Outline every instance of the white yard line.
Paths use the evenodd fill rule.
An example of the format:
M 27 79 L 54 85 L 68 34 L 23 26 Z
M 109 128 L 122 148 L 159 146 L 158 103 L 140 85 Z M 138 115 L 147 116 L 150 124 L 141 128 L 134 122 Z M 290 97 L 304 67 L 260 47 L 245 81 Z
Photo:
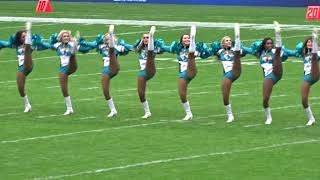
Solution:
M 26 141 L 42 139 L 46 139 L 63 136 L 68 136 L 72 135 L 79 134 L 94 132 L 100 132 L 115 129 L 120 129 L 127 128 L 144 126 L 156 124 L 159 124 L 167 122 L 185 122 L 181 120 L 160 120 L 160 122 L 157 122 L 148 124 L 144 124 L 128 126 L 123 126 L 111 128 L 100 129 L 84 131 L 74 132 L 61 134 L 42 136 L 34 137 L 30 138 L 26 138 L 15 140 L 5 140 L 0 142 L 3 143 L 14 143 L 22 141 Z M 225 114 L 213 114 L 215 115 L 204 116 L 200 117 L 202 116 L 195 117 L 195 120 L 202 119 L 206 119 L 214 117 L 218 117 L 225 116 Z M 281 107 L 271 108 L 271 110 L 278 110 L 292 108 L 299 107 L 302 105 L 297 105 L 283 106 Z M 254 110 L 252 111 L 244 111 L 237 113 L 233 113 L 236 114 L 247 114 L 251 113 L 260 112 L 264 110 Z M 50 115 L 48 116 L 38 116 L 38 118 L 52 117 L 59 116 L 61 115 Z M 19 113 L 8 113 L 6 114 L 0 114 L 0 116 L 1 116 L 9 114 L 15 115 L 16 114 L 21 114 Z M 124 120 L 126 121 L 139 119 L 137 118 L 128 118 Z M 246 125 L 247 127 L 254 126 L 261 126 L 259 125 L 256 124 L 252 125 Z M 320 103 L 315 103 L 312 105 L 319 104 L 320 104 Z M 293 128 L 291 127 L 290 127 L 286 129 L 288 129 Z M 297 128 L 297 126 L 293 127 L 296 128 Z M 301 127 L 303 126 L 298 126 Z
M 0 114 L 0 118 L 2 116 L 8 116 L 13 115 L 22 114 L 23 113 L 21 109 L 21 113 L 17 112 L 12 112 L 8 113 Z
M 63 114 L 50 114 L 52 115 L 40 116 L 35 117 L 41 119 L 51 117 L 63 116 Z
M 141 162 L 130 164 L 126 164 L 119 166 L 109 167 L 91 170 L 81 171 L 77 172 L 73 172 L 69 174 L 61 174 L 44 177 L 37 178 L 33 178 L 36 180 L 49 179 L 63 179 L 69 177 L 81 176 L 86 175 L 92 175 L 96 174 L 105 173 L 116 170 L 125 170 L 131 168 L 141 168 L 146 166 L 162 164 L 166 164 L 179 161 L 185 161 L 202 158 L 207 158 L 221 156 L 227 156 L 235 154 L 244 153 L 248 153 L 257 151 L 261 151 L 265 150 L 274 149 L 291 146 L 292 145 L 311 144 L 316 143 L 320 141 L 319 139 L 308 139 L 306 140 L 294 141 L 277 144 L 273 144 L 262 146 L 258 146 L 245 149 L 240 149 L 218 152 L 213 152 L 205 154 L 200 154 L 188 155 L 179 157 L 164 159 L 160 159 Z
M 0 30 L 5 29 L 12 29 L 23 28 L 24 30 L 25 26 L 24 25 L 22 26 L 14 26 L 0 27 Z M 34 27 L 43 26 L 48 26 L 57 25 L 55 24 L 52 23 L 48 24 L 35 24 L 31 25 Z
M 231 97 L 244 96 L 248 96 L 250 94 L 248 93 L 242 93 L 240 94 L 231 94 Z
M 200 123 L 200 125 L 204 126 L 213 125 L 217 123 L 215 122 L 209 122 L 207 123 Z
M 47 86 L 49 87 L 44 87 L 47 89 L 60 88 L 60 86 Z
M 89 116 L 87 117 L 78 118 L 81 120 L 90 119 L 96 119 L 98 117 L 94 116 Z
M 196 95 L 205 94 L 209 94 L 209 91 L 207 91 L 203 92 L 191 93 L 188 95 Z M 177 91 L 176 89 L 175 91 Z
M 195 25 L 198 27 L 210 27 L 228 29 L 234 29 L 234 23 L 218 22 L 199 22 L 177 21 L 160 21 L 138 20 L 123 20 L 101 19 L 91 19 L 69 18 L 47 18 L 25 17 L 19 17 L 1 16 L 0 21 L 9 22 L 23 22 L 30 21 L 34 22 L 51 23 L 75 24 L 105 24 L 110 25 L 108 24 L 127 25 L 132 25 L 136 26 L 137 24 L 147 26 L 155 25 L 160 26 L 183 27 L 190 27 L 191 25 Z M 285 24 L 281 24 L 282 29 L 287 30 L 312 30 L 313 28 L 320 27 L 319 25 L 313 25 Z M 266 29 L 274 29 L 274 24 L 267 24 L 245 23 L 239 23 L 241 28 L 248 29 L 257 29 L 261 30 Z
M 270 97 L 272 98 L 285 97 L 289 96 L 287 95 L 282 94 L 280 95 L 274 95 Z
M 263 124 L 251 124 L 247 125 L 243 126 L 243 127 L 247 128 L 260 126 Z
M 303 125 L 298 125 L 300 126 L 296 126 L 283 128 L 283 130 L 288 130 L 300 128 L 305 128 L 309 126 Z
M 101 88 L 96 86 L 94 87 L 84 88 L 80 88 L 80 90 L 90 90 L 97 89 Z
M 148 31 L 146 30 L 144 31 L 138 31 L 128 32 L 118 33 L 115 35 L 127 35 L 134 34 L 147 33 Z M 172 29 L 158 30 L 155 32 L 163 32 L 172 31 L 185 30 L 190 28 L 170 28 Z M 97 35 L 89 35 L 87 36 L 81 36 L 84 37 L 97 37 Z
M 149 123 L 132 125 L 128 125 L 115 127 L 99 129 L 90 130 L 73 132 L 68 133 L 56 134 L 43 136 L 39 136 L 26 138 L 11 140 L 5 140 L 1 141 L 1 144 L 13 143 L 17 143 L 26 141 L 41 140 L 53 138 L 60 137 L 71 136 L 81 134 L 93 133 L 97 133 L 106 131 L 124 129 L 135 128 L 140 127 L 144 127 L 152 125 L 164 124 L 166 122 L 155 122 L 153 123 Z
M 122 121 L 131 121 L 140 120 L 144 120 L 141 118 L 127 118 Z

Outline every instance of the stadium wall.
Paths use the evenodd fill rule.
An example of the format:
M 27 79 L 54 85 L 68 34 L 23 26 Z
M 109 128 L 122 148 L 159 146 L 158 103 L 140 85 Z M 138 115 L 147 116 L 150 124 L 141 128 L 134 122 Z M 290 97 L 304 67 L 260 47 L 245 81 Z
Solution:
M 226 0 L 228 1 L 222 0 L 51 0 L 54 1 L 77 2 L 108 2 L 129 3 L 145 3 L 166 4 L 185 4 L 206 5 L 231 5 L 250 6 L 274 6 L 295 7 L 304 7 L 311 4 L 311 5 L 320 4 L 320 0 Z

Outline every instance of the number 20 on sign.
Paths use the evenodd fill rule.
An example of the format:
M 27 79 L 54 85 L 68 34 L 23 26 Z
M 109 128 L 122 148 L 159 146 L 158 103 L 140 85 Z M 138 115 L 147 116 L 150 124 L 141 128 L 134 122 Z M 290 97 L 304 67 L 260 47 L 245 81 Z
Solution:
M 305 19 L 308 20 L 320 20 L 320 6 L 308 6 L 306 12 L 306 14 Z

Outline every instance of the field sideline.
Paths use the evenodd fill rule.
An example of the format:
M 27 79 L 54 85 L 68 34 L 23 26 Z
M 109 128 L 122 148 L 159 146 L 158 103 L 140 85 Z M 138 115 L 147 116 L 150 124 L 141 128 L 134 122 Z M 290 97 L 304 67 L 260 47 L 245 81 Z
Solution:
M 311 127 L 304 126 L 307 120 L 300 102 L 300 87 L 303 77 L 303 64 L 301 59 L 290 57 L 284 64 L 284 77 L 275 87 L 270 102 L 273 118 L 272 126 L 265 126 L 262 105 L 262 71 L 255 56 L 248 55 L 242 59 L 242 76 L 233 84 L 231 100 L 236 120 L 233 124 L 227 124 L 221 94 L 222 65 L 214 57 L 197 61 L 198 75 L 189 85 L 188 96 L 194 116 L 192 122 L 181 122 L 184 114 L 177 92 L 178 64 L 175 59 L 175 55 L 166 53 L 156 56 L 157 75 L 147 83 L 147 96 L 153 116 L 147 120 L 142 120 L 143 110 L 136 91 L 136 80 L 138 72 L 138 55 L 132 52 L 128 55 L 119 57 L 121 68 L 119 75 L 111 81 L 111 93 L 119 114 L 115 119 L 107 119 L 107 107 L 101 91 L 100 76 L 102 64 L 100 55 L 93 51 L 87 54 L 78 54 L 78 71 L 72 75 L 69 81 L 69 89 L 75 112 L 72 116 L 64 117 L 65 105 L 60 89 L 58 79 L 59 59 L 52 50 L 33 52 L 34 68 L 27 80 L 27 92 L 33 108 L 32 113 L 24 114 L 22 101 L 18 94 L 15 80 L 17 61 L 14 49 L 0 49 L 0 179 L 169 179 L 268 180 L 302 180 L 318 180 L 320 176 L 319 164 L 320 130 L 318 124 Z M 305 8 L 198 6 L 89 3 L 62 3 L 52 2 L 54 12 L 50 14 L 38 14 L 34 12 L 36 2 L 6 2 L 0 1 L 0 16 L 58 18 L 169 21 L 183 21 L 260 24 L 270 24 L 275 20 L 282 24 L 295 25 L 318 26 L 318 21 L 304 21 Z M 46 23 L 33 23 L 33 33 L 40 34 L 47 38 L 53 33 L 62 29 L 79 30 L 86 39 L 93 40 L 97 34 L 105 33 L 107 25 L 87 24 L 56 24 Z M 197 32 L 197 40 L 209 43 L 214 40 L 219 40 L 226 35 L 233 37 L 233 29 L 198 27 Z M 148 31 L 149 26 L 134 25 L 120 25 L 115 27 L 116 34 L 131 44 L 144 33 Z M 284 46 L 293 49 L 297 41 L 302 41 L 311 34 L 311 29 L 283 29 L 282 35 Z M 249 46 L 254 40 L 269 36 L 274 37 L 273 29 L 243 28 L 240 35 L 244 45 Z M 179 39 L 181 33 L 190 31 L 188 27 L 177 27 L 157 26 L 156 37 L 164 39 L 166 43 Z M 0 22 L 0 40 L 7 40 L 8 36 L 25 27 L 23 22 Z M 316 119 L 320 120 L 320 83 L 316 83 L 312 88 L 309 100 Z

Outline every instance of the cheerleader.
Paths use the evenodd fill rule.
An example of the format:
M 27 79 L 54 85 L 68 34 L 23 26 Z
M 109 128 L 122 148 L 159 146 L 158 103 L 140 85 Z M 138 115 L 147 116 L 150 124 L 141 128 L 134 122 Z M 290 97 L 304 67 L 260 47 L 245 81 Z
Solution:
M 70 115 L 74 112 L 71 101 L 71 98 L 68 91 L 68 83 L 69 75 L 73 74 L 77 69 L 76 54 L 77 49 L 78 51 L 78 41 L 80 37 L 80 36 L 79 32 L 76 33 L 76 37 L 72 38 L 71 31 L 67 30 L 61 30 L 59 34 L 53 34 L 49 39 L 49 43 L 46 43 L 42 41 L 36 43 L 44 49 L 49 48 L 50 48 L 56 51 L 60 59 L 59 80 L 62 93 L 65 99 L 66 107 L 67 107 L 66 111 L 63 115 Z
M 107 106 L 109 107 L 110 111 L 110 113 L 106 116 L 109 117 L 114 117 L 117 115 L 117 111 L 112 98 L 110 94 L 110 83 L 111 79 L 115 77 L 118 73 L 120 69 L 119 63 L 118 60 L 118 55 L 124 55 L 128 53 L 130 49 L 126 46 L 120 44 L 124 44 L 124 42 L 120 42 L 114 34 L 114 25 L 110 25 L 109 28 L 109 32 L 104 35 L 98 35 L 98 36 L 96 40 L 92 42 L 85 42 L 81 43 L 80 42 L 81 46 L 86 46 L 92 48 L 96 48 L 98 52 L 102 55 L 103 61 L 103 66 L 101 78 L 101 82 L 104 96 L 107 102 Z
M 223 69 L 224 77 L 221 84 L 221 87 L 223 99 L 224 104 L 227 115 L 227 122 L 229 123 L 234 121 L 234 117 L 232 111 L 231 105 L 229 101 L 230 92 L 231 88 L 233 82 L 239 78 L 241 74 L 241 64 L 240 57 L 245 56 L 248 52 L 248 48 L 241 48 L 240 39 L 240 28 L 238 23 L 237 23 L 234 30 L 235 34 L 235 43 L 233 48 L 232 46 L 232 42 L 230 36 L 226 36 L 222 38 L 221 43 L 216 42 L 212 43 L 211 47 L 211 54 L 213 54 L 217 56 L 218 60 L 220 60 L 223 66 Z
M 263 88 L 263 106 L 266 117 L 265 125 L 271 125 L 272 121 L 271 111 L 269 106 L 269 102 L 273 87 L 282 77 L 283 70 L 282 67 L 282 61 L 284 61 L 289 57 L 282 49 L 282 43 L 279 24 L 276 22 L 274 22 L 275 28 L 275 49 L 273 45 L 273 41 L 270 37 L 264 38 L 262 42 L 254 42 L 252 50 L 258 48 L 257 52 L 253 51 L 258 59 L 260 60 L 260 64 L 263 70 L 264 77 Z
M 26 25 L 26 30 L 20 31 L 19 31 L 14 35 L 16 36 L 11 37 L 11 42 L 7 43 L 3 42 L 1 47 L 11 47 L 16 49 L 16 52 L 18 60 L 18 71 L 16 77 L 17 85 L 19 93 L 23 100 L 24 106 L 24 112 L 26 113 L 31 111 L 32 109 L 31 105 L 28 98 L 25 87 L 26 81 L 27 76 L 31 73 L 33 68 L 32 55 L 32 41 L 31 26 L 32 26 L 31 22 L 27 22 Z
M 310 106 L 308 102 L 308 98 L 311 87 L 311 86 L 319 80 L 319 59 L 320 53 L 318 50 L 318 34 L 317 30 L 313 30 L 312 37 L 308 38 L 303 42 L 305 43 L 298 43 L 297 48 L 296 55 L 303 58 L 304 66 L 304 79 L 301 86 L 301 98 L 303 107 L 308 119 L 307 126 L 311 126 L 315 123 L 315 119 Z
M 144 111 L 144 115 L 141 117 L 144 119 L 151 117 L 151 112 L 149 106 L 149 104 L 145 97 L 147 80 L 148 81 L 149 80 L 155 75 L 156 71 L 155 63 L 154 61 L 155 57 L 155 53 L 160 53 L 160 48 L 155 48 L 154 35 L 155 30 L 155 26 L 152 26 L 150 30 L 149 34 L 143 34 L 142 39 L 138 41 L 134 47 L 134 48 L 139 55 L 139 59 L 140 69 L 137 80 L 138 92 L 140 100 L 142 104 Z
M 191 81 L 196 75 L 197 74 L 197 70 L 195 60 L 196 55 L 201 55 L 200 51 L 196 51 L 196 45 L 195 41 L 196 31 L 196 26 L 192 26 L 191 28 L 190 35 L 188 34 L 183 34 L 180 39 L 180 42 L 174 42 L 169 46 L 164 46 L 162 47 L 164 51 L 174 53 L 177 55 L 179 66 L 178 92 L 183 106 L 186 114 L 183 120 L 191 120 L 193 117 L 189 102 L 187 99 L 187 91 L 188 85 Z

